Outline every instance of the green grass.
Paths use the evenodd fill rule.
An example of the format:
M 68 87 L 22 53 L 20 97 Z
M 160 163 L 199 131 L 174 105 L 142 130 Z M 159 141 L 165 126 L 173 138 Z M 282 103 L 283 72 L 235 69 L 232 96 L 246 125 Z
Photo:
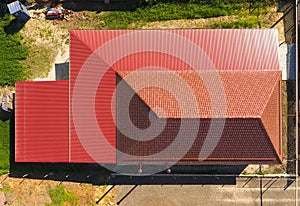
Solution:
M 9 121 L 4 122 L 0 121 L 0 175 L 9 172 L 10 165 L 9 158 L 9 141 L 10 137 L 9 130 Z
M 22 38 L 19 32 L 11 32 L 11 30 L 14 30 L 17 25 L 11 23 L 13 18 L 9 15 L 5 15 L 0 18 L 0 66 L 1 71 L 0 78 L 0 86 L 14 86 L 16 81 L 22 81 L 26 80 L 30 76 L 25 72 L 25 68 L 22 64 L 21 61 L 25 60 L 28 54 L 28 50 L 26 46 L 22 45 Z M 9 121 L 5 122 L 0 121 L 0 175 L 9 172 L 10 166 L 9 157 L 10 153 L 9 148 L 9 141 L 10 137 L 9 130 Z
M 142 29 L 147 23 L 163 21 L 174 20 L 195 19 L 228 16 L 238 17 L 239 20 L 233 21 L 231 20 L 217 24 L 212 25 L 208 24 L 206 28 L 253 28 L 260 27 L 263 20 L 263 15 L 269 12 L 270 6 L 276 6 L 276 4 L 261 5 L 252 9 L 249 9 L 249 2 L 245 1 L 236 1 L 232 0 L 222 1 L 191 0 L 186 3 L 184 1 L 176 2 L 169 0 L 151 2 L 151 0 L 141 6 L 136 8 L 134 11 L 114 11 L 97 13 L 87 12 L 83 11 L 84 20 L 81 20 L 69 22 L 63 21 L 60 26 L 66 29 Z
M 245 19 L 240 19 L 233 21 L 226 22 L 222 22 L 214 23 L 215 24 L 211 25 L 211 28 L 221 28 L 225 29 L 234 28 L 255 28 L 259 25 L 261 24 L 259 19 L 258 19 L 254 17 L 250 17 Z
M 50 204 L 47 205 L 49 206 L 55 206 L 72 205 L 79 205 L 78 201 L 78 197 L 74 193 L 67 191 L 63 185 L 64 184 L 61 184 L 57 186 L 58 187 L 54 189 L 50 188 L 49 190 L 49 194 L 52 201 L 52 203 Z
M 123 11 L 109 12 L 105 15 L 96 16 L 106 24 L 100 26 L 101 28 L 112 29 L 123 29 L 132 28 L 132 24 L 137 25 L 136 29 L 137 28 L 142 25 L 148 22 L 184 19 L 193 19 L 204 18 L 217 17 L 231 15 L 242 15 L 248 12 L 247 4 L 243 3 L 228 4 L 220 3 L 212 5 L 203 4 L 199 3 L 157 3 L 156 5 L 140 7 L 133 12 L 127 11 Z
M 21 44 L 22 39 L 20 34 L 18 33 L 11 34 L 7 34 L 4 28 L 10 23 L 11 19 L 10 15 L 4 15 L 0 20 L 0 60 L 1 58 L 0 65 L 1 70 L 0 81 L 0 86 L 9 85 L 14 85 L 16 81 L 21 81 L 26 79 L 26 74 L 23 69 L 23 67 L 20 61 L 26 59 L 28 51 L 27 52 L 27 47 Z

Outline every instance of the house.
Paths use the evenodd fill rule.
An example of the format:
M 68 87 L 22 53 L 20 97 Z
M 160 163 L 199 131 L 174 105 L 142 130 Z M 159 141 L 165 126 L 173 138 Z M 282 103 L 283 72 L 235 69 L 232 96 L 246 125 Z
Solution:
M 76 30 L 70 32 L 70 81 L 38 82 L 25 82 L 16 84 L 16 162 L 67 162 L 123 164 L 169 164 L 280 164 L 282 160 L 281 109 L 281 75 L 278 56 L 277 31 L 270 29 L 219 30 Z

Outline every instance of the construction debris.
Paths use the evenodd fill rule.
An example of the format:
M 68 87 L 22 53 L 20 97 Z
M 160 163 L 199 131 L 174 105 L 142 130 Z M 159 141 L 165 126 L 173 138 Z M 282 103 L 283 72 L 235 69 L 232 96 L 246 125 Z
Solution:
M 48 20 L 68 20 L 69 16 L 73 14 L 73 11 L 66 9 L 65 9 L 60 5 L 59 5 L 52 7 L 46 7 L 42 8 L 39 6 L 34 5 L 29 7 L 29 13 L 30 13 L 32 18 L 35 19 L 39 20 L 44 18 Z

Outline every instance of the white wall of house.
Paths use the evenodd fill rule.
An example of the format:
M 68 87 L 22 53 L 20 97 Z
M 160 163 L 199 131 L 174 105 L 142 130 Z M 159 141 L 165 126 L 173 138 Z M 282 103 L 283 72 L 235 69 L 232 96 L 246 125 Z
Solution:
M 282 71 L 282 80 L 295 80 L 295 45 L 293 44 L 280 44 L 279 47 L 279 54 L 280 64 L 280 68 Z

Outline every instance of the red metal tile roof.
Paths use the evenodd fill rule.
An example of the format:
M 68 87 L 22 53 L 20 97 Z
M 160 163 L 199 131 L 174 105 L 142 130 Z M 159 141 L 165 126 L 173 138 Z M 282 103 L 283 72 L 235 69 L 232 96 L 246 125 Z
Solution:
M 137 141 L 127 137 L 119 131 L 117 133 L 117 142 L 118 150 L 124 152 L 118 156 L 118 163 L 123 164 L 130 164 L 143 162 L 143 164 L 155 164 L 162 163 L 166 164 L 178 160 L 178 164 L 262 164 L 260 163 L 268 164 L 281 163 L 281 156 L 278 155 L 277 150 L 271 143 L 268 135 L 262 127 L 259 119 L 247 118 L 234 118 L 232 119 L 226 119 L 222 135 L 212 153 L 206 159 L 199 159 L 199 155 L 203 148 L 204 141 L 207 141 L 207 133 L 210 127 L 211 119 L 202 119 L 200 122 L 199 130 L 195 140 L 190 149 L 187 152 L 184 147 L 186 143 L 186 139 L 183 138 L 178 141 L 178 145 L 171 149 L 170 153 L 166 153 L 162 155 L 156 155 L 160 152 L 169 148 L 176 138 L 180 125 L 181 119 L 168 119 L 164 130 L 156 138 L 149 141 Z M 181 150 L 186 151 L 186 154 L 178 157 L 175 155 Z M 189 119 L 191 126 L 196 120 L 194 119 Z M 191 131 L 187 129 L 185 132 L 187 137 Z M 216 138 L 212 138 L 210 144 Z M 140 115 L 138 118 L 143 119 Z
M 166 71 L 138 71 L 132 72 L 118 71 L 118 73 L 150 108 L 154 113 L 159 107 L 164 113 L 155 112 L 160 118 L 260 118 L 262 115 L 275 87 L 281 79 L 281 71 L 229 71 L 207 72 L 198 73 L 194 71 L 178 71 L 174 72 Z M 225 113 L 221 111 L 216 111 L 213 115 L 211 103 L 215 93 L 218 96 L 222 95 L 222 92 L 225 92 L 224 101 L 218 101 L 219 104 L 218 109 L 225 109 Z M 196 104 L 189 99 L 188 92 L 195 96 Z M 180 104 L 184 105 L 184 108 L 180 109 Z M 217 77 L 221 81 L 214 81 Z M 142 88 L 140 91 L 135 88 Z M 184 113 L 182 110 L 188 110 Z M 184 87 L 186 83 L 188 87 Z
M 167 162 L 175 158 L 171 156 L 155 157 L 148 157 L 169 146 L 176 137 L 182 119 L 201 119 L 198 134 L 194 144 L 187 154 L 181 159 L 179 163 L 212 164 L 217 162 L 242 164 L 247 163 L 280 163 L 282 159 L 281 136 L 281 71 L 219 71 L 214 74 L 206 72 L 200 74 L 193 71 L 134 71 L 130 72 L 118 71 L 119 75 L 137 95 L 139 98 L 130 103 L 130 108 L 131 119 L 138 128 L 145 129 L 150 126 L 149 117 L 149 111 L 156 113 L 158 119 L 167 118 L 167 124 L 162 132 L 154 139 L 150 141 L 136 141 L 129 138 L 121 132 L 117 132 L 119 149 L 127 154 L 135 155 L 135 158 L 120 155 L 119 162 L 124 163 L 143 161 L 149 162 Z M 226 119 L 220 140 L 213 152 L 204 162 L 198 162 L 199 154 L 210 126 L 209 122 L 214 118 Z M 218 108 L 227 107 L 226 113 L 220 115 L 219 111 L 213 114 L 211 104 L 212 98 L 206 88 L 219 88 L 215 85 L 221 82 L 207 81 L 213 75 L 219 75 L 224 91 L 216 90 L 217 94 L 225 93 L 225 102 L 218 102 L 222 105 Z M 119 91 L 120 95 L 119 105 L 125 104 L 126 91 Z M 178 77 L 188 84 L 190 90 L 185 90 L 183 85 L 177 80 Z M 127 120 L 122 115 L 125 111 L 121 107 L 119 121 Z M 191 92 L 195 95 L 196 105 L 187 93 Z M 196 128 L 192 127 L 184 133 L 188 136 Z M 143 104 L 148 106 L 150 110 L 139 109 L 144 108 Z M 205 86 L 204 82 L 209 83 L 210 87 Z M 181 110 L 179 105 L 185 105 Z M 182 111 L 187 109 L 186 114 Z M 177 150 L 181 149 L 179 144 Z

